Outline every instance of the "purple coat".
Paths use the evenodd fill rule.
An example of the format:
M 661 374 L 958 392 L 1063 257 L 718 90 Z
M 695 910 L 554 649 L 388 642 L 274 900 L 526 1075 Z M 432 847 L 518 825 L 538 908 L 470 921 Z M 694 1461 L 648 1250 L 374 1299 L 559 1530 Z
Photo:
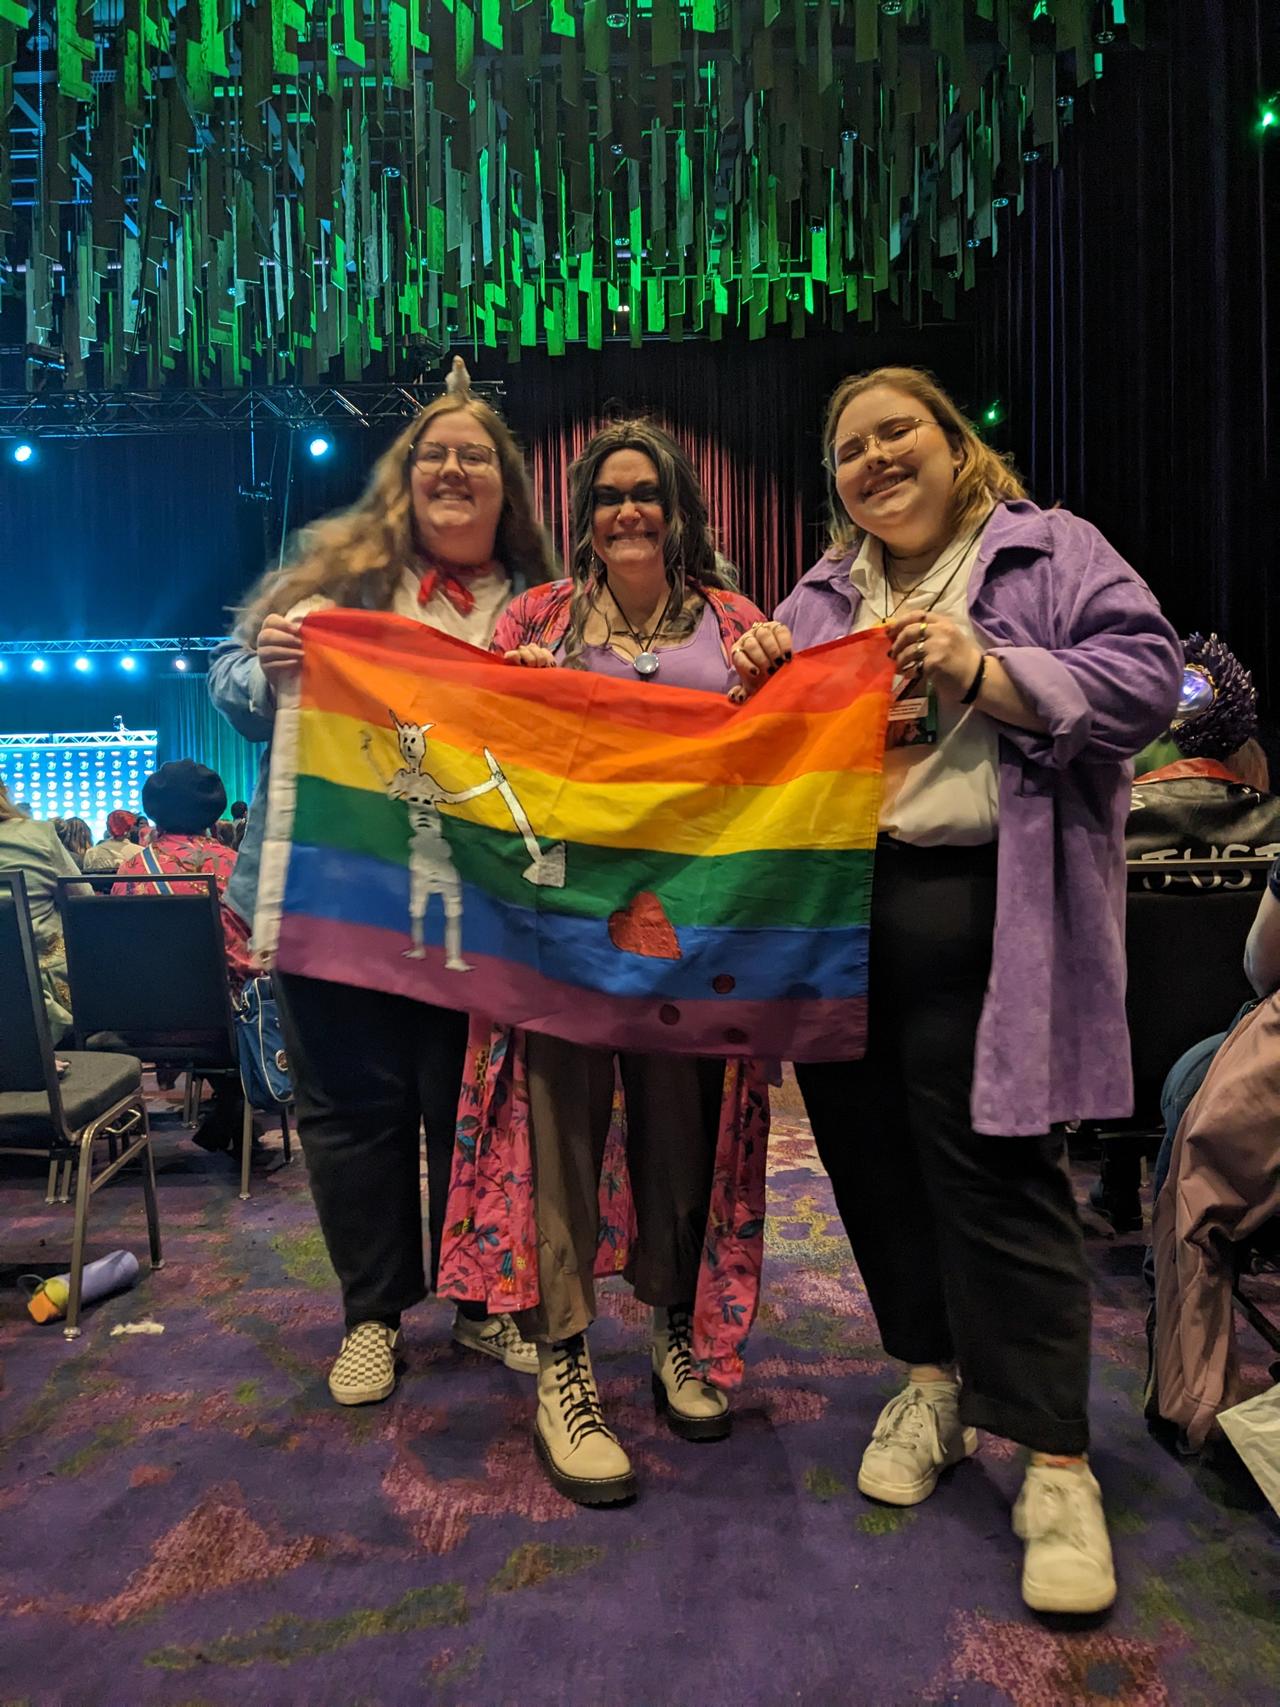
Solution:
M 1037 1135 L 1062 1121 L 1121 1117 L 1132 1110 L 1131 1063 L 1124 1007 L 1124 824 L 1129 805 L 1132 755 L 1168 726 L 1178 700 L 1182 647 L 1147 586 L 1092 525 L 1065 511 L 1018 501 L 1004 504 L 985 530 L 968 594 L 975 633 L 1048 725 L 1043 735 L 1000 725 L 999 838 L 996 919 L 991 976 L 978 1032 L 971 1108 L 975 1130 L 992 1135 Z M 848 634 L 861 597 L 848 578 L 852 556 L 825 557 L 808 572 L 775 612 L 802 649 Z

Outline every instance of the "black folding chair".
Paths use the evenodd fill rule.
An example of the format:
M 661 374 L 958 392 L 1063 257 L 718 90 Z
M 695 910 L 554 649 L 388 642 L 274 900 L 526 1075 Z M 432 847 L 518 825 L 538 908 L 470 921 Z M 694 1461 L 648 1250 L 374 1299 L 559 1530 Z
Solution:
M 1160 1128 L 1160 1099 L 1164 1080 L 1177 1059 L 1196 1042 L 1228 1027 L 1241 1006 L 1254 995 L 1243 972 L 1244 950 L 1272 862 L 1265 858 L 1164 862 L 1129 861 L 1126 928 L 1127 1006 L 1135 1086 L 1135 1120 L 1150 1130 Z
M 149 1122 L 138 1059 L 126 1054 L 59 1050 L 56 1058 L 48 1024 L 22 873 L 0 874 L 0 1054 L 0 1150 L 49 1159 L 48 1201 L 53 1201 L 55 1176 L 65 1166 L 68 1178 L 78 1162 L 65 1337 L 77 1338 L 90 1198 L 131 1160 L 140 1157 L 152 1268 L 162 1267 Z M 107 1166 L 94 1174 L 94 1147 L 99 1140 L 110 1140 L 113 1152 Z
M 215 877 L 207 874 L 164 873 L 172 894 L 100 893 L 122 881 L 117 874 L 60 880 L 60 901 L 77 1047 L 90 1050 L 127 1048 L 145 1062 L 175 1067 L 195 1080 L 228 1077 L 240 1084 L 239 1053 L 228 981 L 225 946 Z M 254 1112 L 246 1097 L 241 1134 L 241 1199 L 248 1199 Z M 292 1155 L 287 1111 L 281 1110 L 285 1161 Z M 92 884 L 99 894 L 84 893 L 85 884 Z

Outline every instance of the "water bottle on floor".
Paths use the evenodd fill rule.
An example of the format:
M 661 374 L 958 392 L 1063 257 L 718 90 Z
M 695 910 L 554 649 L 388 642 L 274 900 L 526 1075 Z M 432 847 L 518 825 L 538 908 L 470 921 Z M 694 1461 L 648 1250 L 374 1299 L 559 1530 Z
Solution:
M 137 1280 L 140 1270 L 137 1258 L 130 1251 L 118 1250 L 85 1266 L 82 1276 L 81 1307 L 113 1293 L 131 1287 Z M 36 1276 L 21 1277 L 26 1281 L 37 1282 L 28 1299 L 27 1308 L 33 1319 L 42 1324 L 61 1319 L 65 1316 L 69 1299 L 70 1277 L 69 1273 L 40 1282 Z

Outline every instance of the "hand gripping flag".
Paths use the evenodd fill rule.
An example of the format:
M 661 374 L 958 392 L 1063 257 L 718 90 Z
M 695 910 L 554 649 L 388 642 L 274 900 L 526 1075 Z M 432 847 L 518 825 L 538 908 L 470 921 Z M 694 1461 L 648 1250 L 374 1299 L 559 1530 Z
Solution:
M 716 695 L 559 669 L 522 669 L 401 617 L 330 610 L 306 618 L 300 686 L 279 709 L 254 945 L 281 970 L 396 993 L 594 1046 L 645 1051 L 815 1059 L 856 1057 L 865 1043 L 868 923 L 891 667 L 882 633 L 862 634 L 799 654 L 741 708 Z

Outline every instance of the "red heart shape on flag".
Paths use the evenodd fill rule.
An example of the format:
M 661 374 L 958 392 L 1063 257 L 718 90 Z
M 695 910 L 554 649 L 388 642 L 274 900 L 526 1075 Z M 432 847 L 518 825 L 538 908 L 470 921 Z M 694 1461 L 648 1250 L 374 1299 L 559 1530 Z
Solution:
M 608 933 L 613 944 L 623 951 L 647 957 L 674 960 L 682 959 L 682 952 L 674 929 L 664 910 L 660 899 L 653 892 L 641 891 L 626 908 L 612 913 L 608 920 Z

